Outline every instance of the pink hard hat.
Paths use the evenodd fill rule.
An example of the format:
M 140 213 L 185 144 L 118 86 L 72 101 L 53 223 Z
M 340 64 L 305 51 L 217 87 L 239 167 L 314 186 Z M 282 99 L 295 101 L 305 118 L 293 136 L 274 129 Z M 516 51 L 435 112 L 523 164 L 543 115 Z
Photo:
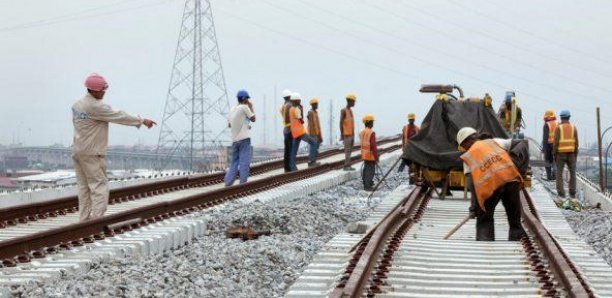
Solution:
M 92 73 L 86 78 L 85 83 L 85 87 L 90 90 L 95 91 L 105 91 L 108 87 L 108 85 L 105 79 L 100 75 L 96 73 Z

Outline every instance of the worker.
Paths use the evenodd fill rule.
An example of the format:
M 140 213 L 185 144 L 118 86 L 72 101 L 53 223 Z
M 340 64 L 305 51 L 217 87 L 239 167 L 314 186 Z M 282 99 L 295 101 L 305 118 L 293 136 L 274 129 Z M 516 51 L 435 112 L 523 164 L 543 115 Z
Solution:
M 373 180 L 375 173 L 377 163 L 379 159 L 378 148 L 377 150 L 375 133 L 372 129 L 374 124 L 374 116 L 370 114 L 367 115 L 362 118 L 365 127 L 360 133 L 361 154 L 361 158 L 363 162 L 362 178 L 364 187 L 364 190 L 369 191 L 373 190 Z
M 93 72 L 86 79 L 84 84 L 87 89 L 87 94 L 72 106 L 74 133 L 72 158 L 74 162 L 78 191 L 79 221 L 86 221 L 102 217 L 107 209 L 109 194 L 106 157 L 107 152 L 109 123 L 139 127 L 143 125 L 149 128 L 156 124 L 154 121 L 131 115 L 123 111 L 113 109 L 102 101 L 105 95 L 108 85 L 104 77 Z
M 290 128 L 293 141 L 292 146 L 292 151 L 290 157 L 290 163 L 291 171 L 297 171 L 297 166 L 296 161 L 300 143 L 303 140 L 309 144 L 308 167 L 312 167 L 320 164 L 316 162 L 319 142 L 309 135 L 304 127 L 303 110 L 301 103 L 301 95 L 298 93 L 292 93 L 291 98 L 292 106 L 290 110 Z
M 323 143 L 322 132 L 320 122 L 318 114 L 318 104 L 319 102 L 317 97 L 312 97 L 309 102 L 311 106 L 311 110 L 309 111 L 307 116 L 308 122 L 308 134 L 316 140 L 319 144 L 319 146 Z
M 544 116 L 543 138 L 542 141 L 542 151 L 544 154 L 546 164 L 545 162 L 546 179 L 550 181 L 554 180 L 555 175 L 555 171 L 552 167 L 553 163 L 553 149 L 554 137 L 556 129 L 558 125 L 556 119 L 555 114 L 553 110 L 546 110 Z
M 525 234 L 521 224 L 521 215 L 520 192 L 522 181 L 521 175 L 512 161 L 508 152 L 511 145 L 511 140 L 497 138 L 480 140 L 477 131 L 470 127 L 464 127 L 457 133 L 457 142 L 466 152 L 461 157 L 464 163 L 464 172 L 471 182 L 469 186 L 472 194 L 472 203 L 470 209 L 470 217 L 477 219 L 476 228 L 476 241 L 494 241 L 494 210 L 501 199 L 504 206 L 510 227 L 508 241 L 519 241 Z
M 344 168 L 345 171 L 352 171 L 355 169 L 351 167 L 351 158 L 352 148 L 354 145 L 354 119 L 353 112 L 351 108 L 355 106 L 356 96 L 353 92 L 346 95 L 346 107 L 341 110 L 340 121 L 340 129 L 341 141 L 343 142 L 344 146 L 345 159 Z
M 408 124 L 403 126 L 402 131 L 402 148 L 404 148 L 408 142 L 408 140 L 415 136 L 421 130 L 418 126 L 414 124 L 416 117 L 417 116 L 413 113 L 409 113 L 408 116 Z M 404 169 L 407 164 L 407 163 L 403 158 L 399 167 L 398 172 L 403 172 Z
M 512 131 L 516 132 L 521 126 L 522 120 L 522 111 L 520 107 L 516 106 L 516 117 L 513 129 L 511 129 L 512 123 L 512 101 L 513 97 L 511 93 L 507 93 L 503 104 L 499 110 L 499 117 L 502 125 L 508 132 Z
M 239 90 L 236 96 L 238 104 L 231 109 L 229 113 L 229 120 L 228 125 L 231 131 L 232 144 L 230 154 L 230 162 L 224 178 L 225 186 L 232 186 L 236 178 L 237 173 L 239 172 L 240 184 L 246 183 L 249 175 L 252 151 L 251 145 L 250 132 L 251 127 L 250 123 L 256 121 L 256 118 L 249 94 L 246 90 Z
M 568 167 L 570 177 L 569 184 L 569 192 L 570 198 L 575 200 L 576 194 L 576 164 L 579 144 L 576 127 L 569 122 L 571 116 L 570 111 L 566 110 L 560 111 L 561 122 L 555 130 L 553 144 L 553 155 L 556 165 L 556 184 L 558 199 L 565 200 L 565 194 L 563 182 L 563 169 L 566 164 Z
M 284 172 L 291 172 L 290 162 L 291 148 L 293 141 L 291 135 L 290 126 L 289 111 L 292 106 L 290 99 L 292 91 L 286 89 L 282 91 L 282 95 L 284 100 L 283 104 L 279 110 L 282 120 L 283 127 L 284 143 L 284 160 L 283 158 L 284 166 Z

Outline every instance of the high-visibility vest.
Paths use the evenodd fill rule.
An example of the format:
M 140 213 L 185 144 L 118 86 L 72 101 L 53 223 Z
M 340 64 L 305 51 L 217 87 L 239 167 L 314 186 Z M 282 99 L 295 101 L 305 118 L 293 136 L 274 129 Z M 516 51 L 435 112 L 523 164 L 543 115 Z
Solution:
M 292 106 L 288 103 L 284 103 L 279 110 L 280 113 L 283 120 L 283 127 L 290 127 L 290 116 L 288 113 L 291 107 Z
M 342 135 L 345 136 L 353 136 L 354 132 L 354 120 L 352 110 L 349 108 L 344 108 L 344 118 L 342 124 Z
M 366 128 L 362 130 L 360 134 L 361 152 L 361 156 L 362 160 L 371 161 L 375 161 L 376 159 L 372 150 L 370 141 L 373 132 L 371 128 L 366 127 Z
M 403 140 L 403 144 L 406 144 L 410 138 L 411 138 L 418 133 L 420 129 L 418 126 L 414 125 L 412 126 L 408 125 L 404 125 L 402 129 Z
M 308 116 L 308 133 L 312 136 L 321 136 L 321 131 L 318 114 L 316 110 L 310 110 Z
M 560 133 L 558 146 L 557 148 L 557 152 L 562 153 L 571 153 L 575 152 L 576 141 L 575 134 L 575 128 L 572 124 L 568 123 L 561 123 L 558 128 Z
M 484 202 L 500 187 L 507 183 L 515 180 L 522 181 L 522 177 L 516 167 L 511 160 L 510 155 L 493 140 L 488 139 L 484 140 L 476 141 L 467 152 L 461 155 L 461 159 L 466 163 L 470 170 L 478 202 L 481 209 L 486 211 L 484 207 Z
M 556 129 L 558 125 L 557 121 L 551 120 L 552 121 L 547 121 L 546 124 L 548 128 L 548 138 L 547 143 L 549 144 L 553 144 L 554 142 L 554 138 Z
M 297 138 L 305 134 L 307 132 L 306 131 L 302 122 L 301 119 L 299 119 L 295 116 L 297 112 L 301 113 L 301 109 L 297 107 L 291 107 L 289 111 L 290 123 L 290 130 L 293 138 Z

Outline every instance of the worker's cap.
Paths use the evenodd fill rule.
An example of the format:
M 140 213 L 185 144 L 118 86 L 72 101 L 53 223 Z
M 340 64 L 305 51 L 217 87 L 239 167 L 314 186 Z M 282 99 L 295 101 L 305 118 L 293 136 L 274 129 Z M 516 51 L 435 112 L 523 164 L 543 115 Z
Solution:
M 290 90 L 286 89 L 282 91 L 282 96 L 283 98 L 290 97 L 292 93 Z
M 562 110 L 560 113 L 560 117 L 563 118 L 567 118 L 571 117 L 571 114 L 569 110 Z
M 249 99 L 250 97 L 249 93 L 246 90 L 242 89 L 240 90 L 239 90 L 236 96 L 238 100 L 242 100 Z
M 461 129 L 460 129 L 458 133 L 457 134 L 457 143 L 460 145 L 469 137 L 477 133 L 477 132 L 474 128 L 470 127 L 465 127 Z
M 354 93 L 348 93 L 346 96 L 346 98 L 347 100 L 356 101 L 357 95 Z
M 84 83 L 85 87 L 90 90 L 95 91 L 104 91 L 108 88 L 108 84 L 103 76 L 100 75 L 96 73 L 91 73 L 86 79 Z
M 375 120 L 373 115 L 371 114 L 366 114 L 366 115 L 362 117 L 362 122 L 365 123 L 368 121 L 373 121 Z
M 409 113 L 408 116 L 408 120 L 414 120 L 416 119 L 416 115 L 413 113 Z
M 311 105 L 316 104 L 318 104 L 319 101 L 318 98 L 314 97 L 312 98 L 311 98 L 309 102 Z
M 550 117 L 554 117 L 555 115 L 554 110 L 549 110 L 551 109 L 547 110 L 546 110 L 544 114 L 544 116 L 545 118 Z
M 291 100 L 294 101 L 299 101 L 301 100 L 301 96 L 300 93 L 294 92 L 293 92 L 290 97 Z

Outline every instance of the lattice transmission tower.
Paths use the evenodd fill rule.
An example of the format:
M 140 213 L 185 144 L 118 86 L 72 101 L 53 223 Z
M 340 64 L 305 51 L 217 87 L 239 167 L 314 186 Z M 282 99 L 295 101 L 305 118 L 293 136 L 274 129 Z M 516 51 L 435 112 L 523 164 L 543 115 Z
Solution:
M 158 169 L 179 165 L 184 169 L 203 171 L 218 167 L 221 160 L 219 156 L 224 144 L 229 141 L 229 137 L 227 125 L 227 115 L 229 108 L 225 79 L 222 66 L 211 7 L 210 0 L 186 0 L 165 106 L 157 148 L 157 153 L 164 156 L 158 164 Z

